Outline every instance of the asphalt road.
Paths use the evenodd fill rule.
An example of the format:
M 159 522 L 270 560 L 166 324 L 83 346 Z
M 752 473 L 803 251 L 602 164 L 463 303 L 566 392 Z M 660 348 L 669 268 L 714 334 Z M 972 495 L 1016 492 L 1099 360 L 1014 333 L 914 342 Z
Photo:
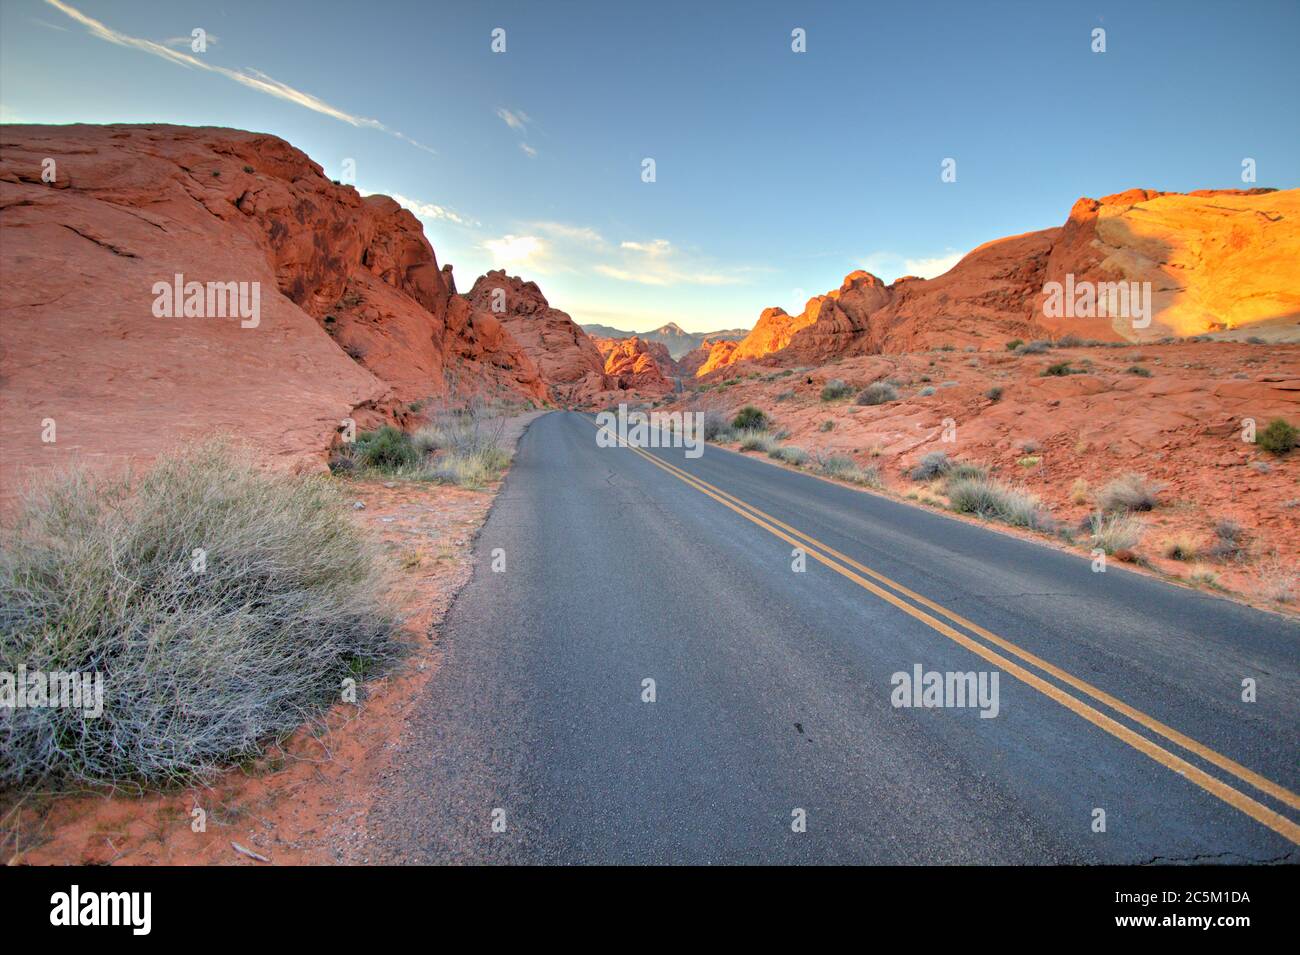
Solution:
M 373 859 L 385 861 L 555 863 L 978 863 L 1009 864 L 1296 861 L 1300 827 L 1300 624 L 1115 567 L 1095 574 L 1086 558 L 711 447 L 693 461 L 680 451 L 598 447 L 590 417 L 555 412 L 532 423 L 477 545 L 477 569 L 444 623 L 445 662 L 431 680 L 387 793 L 365 823 Z M 998 714 L 986 719 L 978 707 L 895 707 L 893 675 L 923 671 L 998 674 Z M 795 572 L 792 541 L 804 544 L 806 570 Z M 1256 702 L 1241 700 L 1246 679 L 1255 680 Z M 491 570 L 495 549 L 506 558 L 503 572 Z M 687 482 L 665 465 L 708 483 Z

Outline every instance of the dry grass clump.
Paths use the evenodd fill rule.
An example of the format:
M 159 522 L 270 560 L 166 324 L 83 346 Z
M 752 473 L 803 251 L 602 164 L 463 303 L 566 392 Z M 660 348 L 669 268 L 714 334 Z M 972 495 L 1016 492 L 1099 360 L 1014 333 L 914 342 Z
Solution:
M 1089 516 L 1088 526 L 1093 546 L 1100 549 L 1108 555 L 1120 552 L 1130 552 L 1138 544 L 1145 530 L 1145 524 L 1126 514 L 1119 513 L 1107 515 L 1099 513 Z
M 97 478 L 76 470 L 52 477 L 29 491 L 0 545 L 0 671 L 99 673 L 103 684 L 103 713 L 94 719 L 73 708 L 11 708 L 0 723 L 0 785 L 162 783 L 203 777 L 258 750 L 266 740 L 287 735 L 341 697 L 343 683 L 393 659 L 399 651 L 395 620 L 385 600 L 388 582 L 377 554 L 349 517 L 336 485 L 327 478 L 284 476 L 260 472 L 246 455 L 217 439 L 162 457 L 138 480 Z
M 949 479 L 946 489 L 950 504 L 957 512 L 973 514 L 987 519 L 1000 521 L 1009 525 L 1042 530 L 1051 529 L 1052 521 L 1043 509 L 1039 497 L 1025 490 L 1012 488 L 986 477 Z
M 879 470 L 874 467 L 861 468 L 850 457 L 842 455 L 831 455 L 819 461 L 818 470 L 824 475 L 832 478 L 875 488 L 883 488 L 883 482 Z
M 768 431 L 763 429 L 738 429 L 735 434 L 741 451 L 759 451 L 765 453 L 769 453 L 779 445 L 779 440 Z
M 1149 511 L 1158 504 L 1158 496 L 1165 486 L 1163 483 L 1150 481 L 1141 475 L 1131 472 L 1109 482 L 1097 493 L 1096 502 L 1099 509 L 1106 512 L 1117 511 Z

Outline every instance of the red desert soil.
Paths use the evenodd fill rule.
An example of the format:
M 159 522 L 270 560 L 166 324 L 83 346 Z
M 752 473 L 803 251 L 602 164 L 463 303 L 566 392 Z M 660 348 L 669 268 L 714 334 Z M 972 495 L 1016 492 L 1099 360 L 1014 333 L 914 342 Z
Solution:
M 375 780 L 385 774 L 418 692 L 439 666 L 438 627 L 456 594 L 471 576 L 473 541 L 485 520 L 499 486 L 486 492 L 414 482 L 351 480 L 345 483 L 347 500 L 366 504 L 352 512 L 355 520 L 381 537 L 399 580 L 393 603 L 404 612 L 410 655 L 391 676 L 364 685 L 358 705 L 337 703 L 315 727 L 310 724 L 251 764 L 227 772 L 209 785 L 141 795 L 85 795 L 29 800 L 0 825 L 0 855 L 11 864 L 263 864 L 231 847 L 234 842 L 278 864 L 316 864 L 367 861 L 356 856 L 356 832 L 376 791 Z M 503 443 L 511 448 L 526 425 L 542 411 L 513 419 Z M 194 808 L 206 811 L 206 832 L 192 832 Z
M 1280 457 L 1242 440 L 1245 418 L 1254 419 L 1261 430 L 1275 416 L 1300 421 L 1300 345 L 1229 342 L 1184 342 L 1176 344 L 1054 348 L 1043 354 L 941 350 L 846 358 L 814 368 L 782 369 L 747 363 L 729 366 L 703 383 L 706 390 L 684 396 L 674 407 L 715 408 L 729 415 L 751 403 L 776 418 L 774 428 L 790 432 L 784 442 L 814 453 L 850 455 L 859 466 L 876 466 L 891 489 L 923 501 L 945 502 L 937 488 L 911 482 L 904 474 L 927 452 L 944 451 L 952 458 L 987 464 L 994 478 L 1039 494 L 1057 520 L 1074 529 L 1092 510 L 1093 494 L 1111 479 L 1130 470 L 1166 485 L 1154 510 L 1136 515 L 1147 527 L 1135 554 L 1160 571 L 1184 577 L 1201 568 L 1215 573 L 1222 587 L 1284 610 L 1265 594 L 1300 570 L 1300 449 Z M 1212 540 L 1215 523 L 1234 519 L 1246 529 L 1245 559 L 1180 562 L 1163 557 L 1163 543 L 1183 533 L 1190 536 L 1204 554 Z M 858 390 L 877 380 L 896 381 L 899 400 L 863 407 L 848 399 L 821 401 L 822 387 L 837 378 Z M 1062 361 L 1085 373 L 1044 377 L 1043 370 Z M 943 441 L 945 424 L 953 425 L 955 441 Z

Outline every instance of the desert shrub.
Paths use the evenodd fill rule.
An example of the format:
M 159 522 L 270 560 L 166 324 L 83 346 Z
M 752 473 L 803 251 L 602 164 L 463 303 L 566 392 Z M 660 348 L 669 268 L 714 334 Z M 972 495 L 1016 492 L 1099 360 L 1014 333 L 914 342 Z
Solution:
M 1080 347 L 1086 343 L 1077 336 L 1072 334 L 1068 334 L 1056 340 L 1054 344 L 1057 348 L 1074 347 Z
M 1050 365 L 1041 372 L 1041 376 L 1067 376 L 1076 372 L 1068 362 L 1059 362 Z
M 703 436 L 706 441 L 722 441 L 731 439 L 731 430 L 725 416 L 719 411 L 715 409 L 704 409 L 703 413 Z
M 446 451 L 435 459 L 428 469 L 427 476 L 433 480 L 469 488 L 481 488 L 499 478 L 510 462 L 511 456 L 504 448 L 492 445 L 484 445 L 460 450 L 454 449 Z
M 807 462 L 809 458 L 808 452 L 801 448 L 789 445 L 772 448 L 768 453 L 770 457 L 795 466 L 801 466 Z
M 767 453 L 777 446 L 777 439 L 769 432 L 759 429 L 744 429 L 737 432 L 737 440 L 742 451 L 759 451 Z
M 0 728 L 0 784 L 166 783 L 202 777 L 258 751 L 267 740 L 285 736 L 340 698 L 341 682 L 396 658 L 395 621 L 385 599 L 387 581 L 373 547 L 349 518 L 336 484 L 327 478 L 266 474 L 228 444 L 216 439 L 162 457 L 135 481 L 71 471 L 48 479 L 28 492 L 0 545 L 0 671 L 101 673 L 104 712 L 92 719 L 73 708 L 40 707 L 12 709 Z M 194 550 L 205 551 L 200 570 Z
M 1030 492 L 1011 488 L 987 478 L 966 478 L 949 482 L 946 490 L 951 506 L 960 513 L 967 513 L 1017 526 L 1035 529 L 1047 529 L 1051 523 L 1041 506 L 1040 499 Z
M 981 465 L 969 462 L 956 461 L 951 463 L 944 475 L 948 481 L 964 479 L 983 479 L 987 477 L 987 468 Z
M 1290 424 L 1282 418 L 1277 418 L 1270 421 L 1268 425 L 1256 435 L 1256 444 L 1265 450 L 1278 455 L 1283 455 L 1288 453 L 1300 443 L 1300 430 Z
M 796 393 L 794 390 L 788 390 L 780 393 L 775 396 L 775 400 L 778 402 L 783 402 L 791 399 L 795 397 Z
M 932 386 L 925 386 L 919 390 L 918 395 L 923 397 L 930 396 L 936 393 L 936 389 Z
M 1258 571 L 1259 589 L 1261 594 L 1268 599 L 1284 604 L 1288 604 L 1295 600 L 1300 582 L 1300 574 L 1293 565 L 1286 562 L 1275 552 L 1262 562 Z
M 1245 550 L 1244 538 L 1245 534 L 1244 528 L 1235 521 L 1228 519 L 1223 519 L 1216 522 L 1214 529 L 1214 537 L 1208 550 L 1210 556 L 1220 560 L 1236 559 L 1244 554 Z
M 850 457 L 842 455 L 832 455 L 820 461 L 817 469 L 827 477 L 876 488 L 883 488 L 883 481 L 877 468 L 873 467 L 860 468 Z
M 939 451 L 926 453 L 921 460 L 910 472 L 910 478 L 914 481 L 928 481 L 945 475 L 953 465 L 946 453 Z
M 1096 499 L 1097 506 L 1103 511 L 1149 511 L 1157 505 L 1159 493 L 1163 490 L 1165 485 L 1159 482 L 1149 481 L 1141 475 L 1129 472 L 1107 483 L 1098 493 Z
M 898 396 L 896 387 L 888 382 L 873 382 L 860 392 L 856 400 L 856 404 L 867 406 L 878 405 L 896 400 Z
M 752 405 L 748 405 L 741 408 L 732 421 L 732 428 L 737 431 L 766 430 L 770 424 L 769 418 L 763 411 Z
M 821 401 L 828 401 L 836 400 L 848 397 L 853 392 L 853 388 L 841 379 L 832 379 L 826 383 L 821 392 Z
M 1190 580 L 1195 583 L 1214 588 L 1220 588 L 1220 583 L 1219 576 L 1215 571 L 1203 566 L 1195 566 L 1189 576 Z
M 1002 387 L 996 386 L 989 389 L 985 392 L 985 397 L 994 402 L 1000 401 L 1004 392 Z
M 1145 528 L 1141 522 L 1124 513 L 1106 515 L 1098 513 L 1090 516 L 1088 520 L 1088 526 L 1093 546 L 1102 550 L 1108 555 L 1121 551 L 1131 551 L 1140 540 Z
M 834 429 L 836 423 L 832 420 L 827 418 L 819 427 L 819 432 L 828 432 Z
M 1046 353 L 1051 347 L 1051 343 L 1045 340 L 1036 340 L 1023 344 L 1019 345 L 1014 349 L 1015 353 L 1021 355 Z
M 1130 366 L 1125 370 L 1127 374 L 1148 378 L 1152 377 L 1153 373 L 1147 368 L 1140 365 L 1135 364 Z
M 1029 468 L 1037 466 L 1042 461 L 1041 456 L 1033 455 L 1027 455 L 1017 459 L 1017 464 L 1022 467 Z
M 363 432 L 357 436 L 350 453 L 357 467 L 383 471 L 393 471 L 418 464 L 422 455 L 413 441 L 412 436 L 390 425 L 386 425 L 375 431 Z
M 1018 338 L 1010 340 L 1006 344 L 1006 349 L 1013 352 L 1023 344 L 1023 340 Z
M 1070 499 L 1074 504 L 1082 504 L 1087 501 L 1089 492 L 1089 484 L 1087 480 L 1082 478 L 1078 478 L 1071 484 Z
M 1181 561 L 1192 561 L 1198 557 L 1200 550 L 1199 543 L 1190 534 L 1182 533 L 1165 540 L 1162 546 L 1162 553 L 1169 558 Z

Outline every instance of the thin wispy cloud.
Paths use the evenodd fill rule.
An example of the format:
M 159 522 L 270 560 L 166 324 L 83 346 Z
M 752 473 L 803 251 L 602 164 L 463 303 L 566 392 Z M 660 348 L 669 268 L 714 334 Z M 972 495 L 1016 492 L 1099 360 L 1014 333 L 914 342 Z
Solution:
M 601 234 L 594 228 L 550 221 L 534 221 L 527 224 L 529 230 L 541 232 L 553 238 L 566 240 L 592 247 L 604 247 L 605 241 Z
M 520 149 L 531 158 L 535 158 L 538 154 L 535 148 L 526 143 L 520 143 Z
M 444 206 L 408 197 L 401 193 L 380 193 L 387 195 L 421 219 L 429 221 L 446 221 L 469 228 L 477 228 L 481 223 Z M 363 192 L 364 196 L 378 193 Z
M 626 241 L 619 243 L 623 255 L 620 263 L 600 263 L 593 268 L 595 272 L 606 277 L 625 282 L 662 287 L 680 285 L 718 286 L 740 284 L 747 280 L 741 273 L 746 270 L 720 270 L 697 263 L 674 247 L 668 240 L 655 239 L 648 241 Z
M 496 115 L 509 127 L 518 131 L 524 131 L 529 123 L 531 123 L 531 119 L 527 114 L 522 111 L 514 111 L 504 108 L 497 108 Z
M 192 48 L 194 41 L 193 36 L 178 36 L 161 41 L 162 44 L 170 48 L 179 49 Z M 221 39 L 217 36 L 209 33 L 204 36 L 204 42 L 208 45 L 215 45 L 219 43 Z
M 325 102 L 312 94 L 295 88 L 254 69 L 235 70 L 210 64 L 188 53 L 173 49 L 166 44 L 122 33 L 85 14 L 61 0 L 45 0 L 45 2 L 85 27 L 90 34 L 107 42 L 148 53 L 183 67 L 197 69 L 220 75 L 251 89 L 286 101 L 356 127 L 372 129 L 386 133 L 429 153 L 435 153 L 433 149 L 374 119 L 354 114 Z

